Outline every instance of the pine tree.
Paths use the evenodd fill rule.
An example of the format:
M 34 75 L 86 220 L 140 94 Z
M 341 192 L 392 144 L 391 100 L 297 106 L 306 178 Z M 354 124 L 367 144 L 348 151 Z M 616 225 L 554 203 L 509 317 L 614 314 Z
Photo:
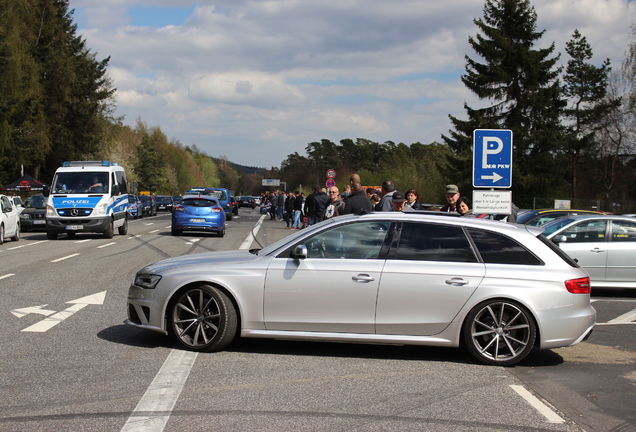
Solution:
M 593 149 L 596 145 L 595 132 L 612 107 L 618 106 L 619 100 L 607 100 L 606 97 L 609 80 L 610 60 L 606 59 L 599 68 L 589 63 L 593 56 L 592 49 L 585 37 L 575 30 L 570 41 L 566 43 L 566 52 L 571 58 L 568 62 L 564 78 L 565 84 L 563 92 L 569 99 L 570 103 L 564 111 L 564 116 L 569 122 L 564 150 L 569 157 L 569 162 L 571 175 L 572 199 L 577 197 L 578 176 L 580 171 L 581 157 L 585 152 Z
M 454 182 L 466 186 L 471 178 L 472 168 L 472 134 L 474 129 L 510 129 L 513 133 L 513 196 L 517 203 L 526 205 L 532 201 L 532 196 L 547 194 L 560 186 L 560 174 L 554 163 L 554 153 L 562 144 L 560 113 L 564 106 L 558 81 L 559 69 L 555 67 L 559 55 L 551 57 L 554 51 L 554 43 L 547 49 L 534 49 L 535 45 L 546 31 L 536 32 L 537 14 L 528 0 L 486 0 L 483 18 L 473 20 L 480 32 L 474 37 L 469 37 L 469 42 L 474 51 L 483 59 L 483 63 L 466 56 L 466 71 L 461 78 L 464 85 L 481 99 L 492 105 L 477 109 L 464 105 L 469 120 L 461 120 L 453 116 L 449 116 L 455 130 L 450 130 L 450 137 L 441 137 L 454 153 L 452 163 L 463 178 Z

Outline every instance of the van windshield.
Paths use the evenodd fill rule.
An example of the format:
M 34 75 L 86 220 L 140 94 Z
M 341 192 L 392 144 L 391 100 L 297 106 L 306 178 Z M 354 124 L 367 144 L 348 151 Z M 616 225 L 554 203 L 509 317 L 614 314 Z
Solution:
M 108 191 L 108 173 L 104 172 L 99 172 L 82 171 L 78 172 L 65 172 L 57 173 L 54 179 L 51 189 L 53 193 L 65 193 L 69 194 L 78 193 L 104 193 Z

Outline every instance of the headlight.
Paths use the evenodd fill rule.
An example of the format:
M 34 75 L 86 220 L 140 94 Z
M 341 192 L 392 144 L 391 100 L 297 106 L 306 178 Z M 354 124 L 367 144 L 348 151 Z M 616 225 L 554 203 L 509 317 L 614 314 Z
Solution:
M 47 217 L 51 216 L 52 217 L 56 216 L 56 213 L 54 207 L 47 205 L 46 210 L 46 215 Z
M 20 219 L 27 220 L 29 220 L 30 219 L 30 215 L 28 214 L 20 214 Z
M 142 288 L 149 289 L 154 289 L 158 283 L 161 279 L 160 275 L 138 274 L 135 277 L 133 284 Z
M 97 216 L 102 215 L 106 215 L 107 205 L 108 204 L 101 204 L 97 206 L 96 206 L 93 212 L 93 214 Z

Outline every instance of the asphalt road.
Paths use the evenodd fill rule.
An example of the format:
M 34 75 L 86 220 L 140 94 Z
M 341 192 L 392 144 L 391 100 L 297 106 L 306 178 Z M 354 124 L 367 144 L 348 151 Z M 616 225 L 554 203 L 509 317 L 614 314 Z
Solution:
M 43 232 L 24 233 L 21 240 L 0 245 L 0 325 L 0 431 L 388 431 L 419 430 L 442 431 L 636 431 L 636 382 L 635 293 L 622 291 L 594 293 L 599 325 L 589 340 L 574 347 L 532 353 L 519 367 L 505 368 L 480 365 L 462 350 L 426 347 L 294 342 L 240 339 L 223 352 L 195 354 L 178 349 L 169 337 L 125 326 L 127 288 L 135 272 L 147 263 L 176 255 L 259 246 L 248 236 L 261 218 L 257 210 L 244 209 L 230 222 L 224 238 L 198 233 L 171 237 L 169 213 L 130 222 L 129 234 L 108 239 L 88 234 L 49 242 Z M 283 223 L 264 219 L 255 234 L 256 240 L 266 245 L 290 233 Z

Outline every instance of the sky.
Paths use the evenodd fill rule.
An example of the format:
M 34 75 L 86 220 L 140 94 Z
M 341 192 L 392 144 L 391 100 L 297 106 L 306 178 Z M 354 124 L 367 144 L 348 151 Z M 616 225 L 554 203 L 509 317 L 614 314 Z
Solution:
M 474 108 L 488 105 L 488 101 L 480 101 L 460 83 L 466 64 L 465 56 L 481 61 L 468 44 L 468 37 L 478 35 L 474 19 L 483 17 L 484 0 L 70 0 L 78 30 L 99 60 L 110 56 L 108 74 L 116 88 L 117 115 L 124 116 L 124 123 L 133 126 L 140 120 L 151 127 L 159 127 L 170 140 L 195 146 L 210 156 L 226 158 L 236 164 L 268 168 L 277 167 L 293 152 L 306 157 L 306 145 L 326 138 L 336 143 L 343 139 L 362 138 L 377 142 L 391 141 L 403 144 L 440 142 L 451 128 L 448 114 L 465 119 L 464 102 Z M 565 45 L 577 28 L 594 49 L 592 63 L 598 66 L 608 57 L 614 69 L 618 69 L 625 56 L 636 14 L 635 0 L 531 0 L 537 14 L 537 30 L 546 30 L 536 49 L 555 45 L 555 53 L 561 53 L 560 64 L 568 62 Z

